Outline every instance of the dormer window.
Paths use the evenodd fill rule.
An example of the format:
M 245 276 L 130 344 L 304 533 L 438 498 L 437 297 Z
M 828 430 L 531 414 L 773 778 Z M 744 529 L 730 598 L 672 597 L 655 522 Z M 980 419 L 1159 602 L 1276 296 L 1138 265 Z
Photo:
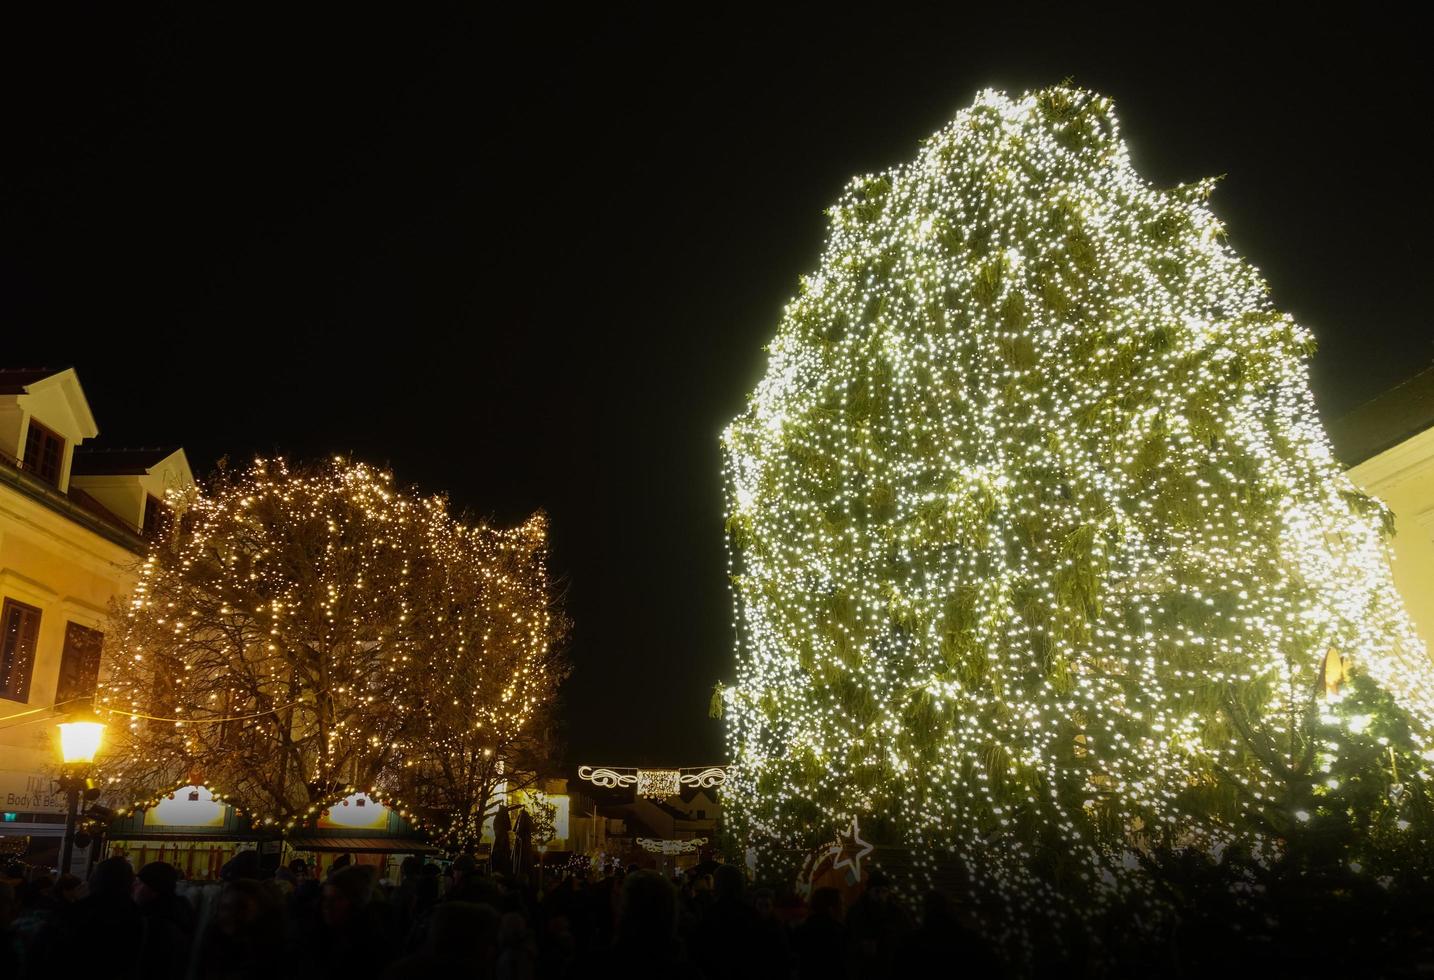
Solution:
M 25 446 L 23 465 L 26 470 L 31 472 L 46 482 L 58 488 L 64 455 L 65 439 L 33 419 L 30 419 Z
M 171 511 L 165 503 L 153 495 L 146 495 L 146 502 L 143 521 L 143 535 L 146 540 L 154 541 L 163 536 L 167 529 L 171 515 Z

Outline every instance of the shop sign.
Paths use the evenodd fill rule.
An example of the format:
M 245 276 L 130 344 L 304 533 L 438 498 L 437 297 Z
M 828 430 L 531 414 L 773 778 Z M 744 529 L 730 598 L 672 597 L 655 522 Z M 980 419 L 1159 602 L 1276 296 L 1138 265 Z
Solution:
M 65 813 L 64 797 L 56 792 L 53 778 L 46 774 L 21 772 L 10 770 L 0 770 L 0 811 L 17 812 Z

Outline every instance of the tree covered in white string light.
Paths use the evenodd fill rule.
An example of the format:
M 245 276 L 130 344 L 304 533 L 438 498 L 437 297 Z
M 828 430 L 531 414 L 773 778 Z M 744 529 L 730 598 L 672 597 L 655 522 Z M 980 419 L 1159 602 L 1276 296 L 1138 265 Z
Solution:
M 875 844 L 906 850 L 928 874 L 945 863 L 969 865 L 979 889 L 1018 898 L 1023 911 L 1061 915 L 1139 886 L 1132 871 L 1151 847 L 1241 845 L 1270 856 L 1322 820 L 1363 828 L 1340 853 L 1375 834 L 1429 834 L 1418 816 L 1434 718 L 1434 672 L 1390 582 L 1382 505 L 1356 492 L 1331 454 L 1307 381 L 1311 334 L 1273 306 L 1261 276 L 1227 245 L 1222 224 L 1205 205 L 1211 182 L 1157 189 L 1133 169 L 1109 99 L 1059 86 L 1017 98 L 986 91 L 903 166 L 852 181 L 834 209 L 822 261 L 783 311 L 764 378 L 723 437 L 739 651 L 736 683 L 723 693 L 733 765 L 723 801 L 734 830 L 767 860 L 823 841 L 856 818 Z M 1355 821 L 1339 786 L 1351 759 L 1361 759 L 1365 813 Z
M 567 668 L 558 648 L 566 629 L 546 568 L 547 518 L 538 513 L 513 529 L 460 521 L 440 497 L 421 497 L 395 487 L 391 473 L 342 459 L 292 468 L 282 460 L 257 460 L 245 470 L 220 470 L 205 491 L 182 503 L 183 519 L 147 555 L 133 599 L 115 612 L 97 707 L 111 715 L 111 747 L 101 762 L 118 802 L 141 807 L 179 783 L 200 781 L 264 823 L 285 826 L 305 822 L 355 789 L 376 793 L 455 850 L 476 845 L 483 820 L 508 765 L 540 769 L 551 746 L 549 712 Z

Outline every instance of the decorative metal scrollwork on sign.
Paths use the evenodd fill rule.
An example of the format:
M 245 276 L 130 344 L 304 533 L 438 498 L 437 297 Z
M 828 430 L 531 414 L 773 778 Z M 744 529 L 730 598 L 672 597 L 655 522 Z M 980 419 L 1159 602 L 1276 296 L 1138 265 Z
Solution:
M 618 772 L 608 768 L 597 768 L 590 766 L 580 766 L 578 771 L 579 777 L 603 788 L 614 788 L 634 785 L 638 779 L 636 772 Z
M 597 767 L 584 765 L 578 768 L 578 777 L 602 788 L 617 788 L 634 787 L 637 795 L 654 798 L 663 798 L 678 795 L 684 787 L 708 789 L 722 785 L 726 780 L 726 768 L 721 766 L 691 767 L 676 769 L 644 769 L 625 767 Z
M 721 767 L 709 767 L 697 772 L 683 772 L 680 777 L 681 785 L 686 786 L 695 786 L 699 788 L 710 788 L 724 784 L 726 779 L 726 770 Z

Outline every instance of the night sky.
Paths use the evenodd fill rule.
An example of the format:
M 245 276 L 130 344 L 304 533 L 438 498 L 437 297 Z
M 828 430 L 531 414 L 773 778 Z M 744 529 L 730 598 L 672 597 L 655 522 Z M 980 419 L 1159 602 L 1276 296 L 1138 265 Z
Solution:
M 695 15 L 683 4 L 619 14 L 495 13 L 476 2 L 442 14 L 391 3 L 382 15 L 238 4 L 137 15 L 126 4 L 48 5 L 47 21 L 4 25 L 5 137 L 0 162 L 0 364 L 76 366 L 108 446 L 183 443 L 201 475 L 222 455 L 348 453 L 393 467 L 400 482 L 449 493 L 455 505 L 507 522 L 546 507 L 574 634 L 563 709 L 569 763 L 697 765 L 724 759 L 721 727 L 705 711 L 713 682 L 732 675 L 731 603 L 726 581 L 718 436 L 765 368 L 764 347 L 800 274 L 815 267 L 830 206 L 849 176 L 897 164 L 987 85 L 1017 91 L 1069 78 L 1113 96 L 1138 169 L 1161 185 L 1225 173 L 1213 201 L 1237 248 L 1268 275 L 1277 303 L 1316 332 L 1315 393 L 1331 419 L 1434 360 L 1428 83 L 1424 34 L 1405 22 L 1325 20 L 1296 5 L 1271 24 L 1211 11 L 1181 26 L 1071 3 L 1065 15 L 1018 4 L 956 5 L 946 19 L 884 3 L 842 18 L 824 8 Z

